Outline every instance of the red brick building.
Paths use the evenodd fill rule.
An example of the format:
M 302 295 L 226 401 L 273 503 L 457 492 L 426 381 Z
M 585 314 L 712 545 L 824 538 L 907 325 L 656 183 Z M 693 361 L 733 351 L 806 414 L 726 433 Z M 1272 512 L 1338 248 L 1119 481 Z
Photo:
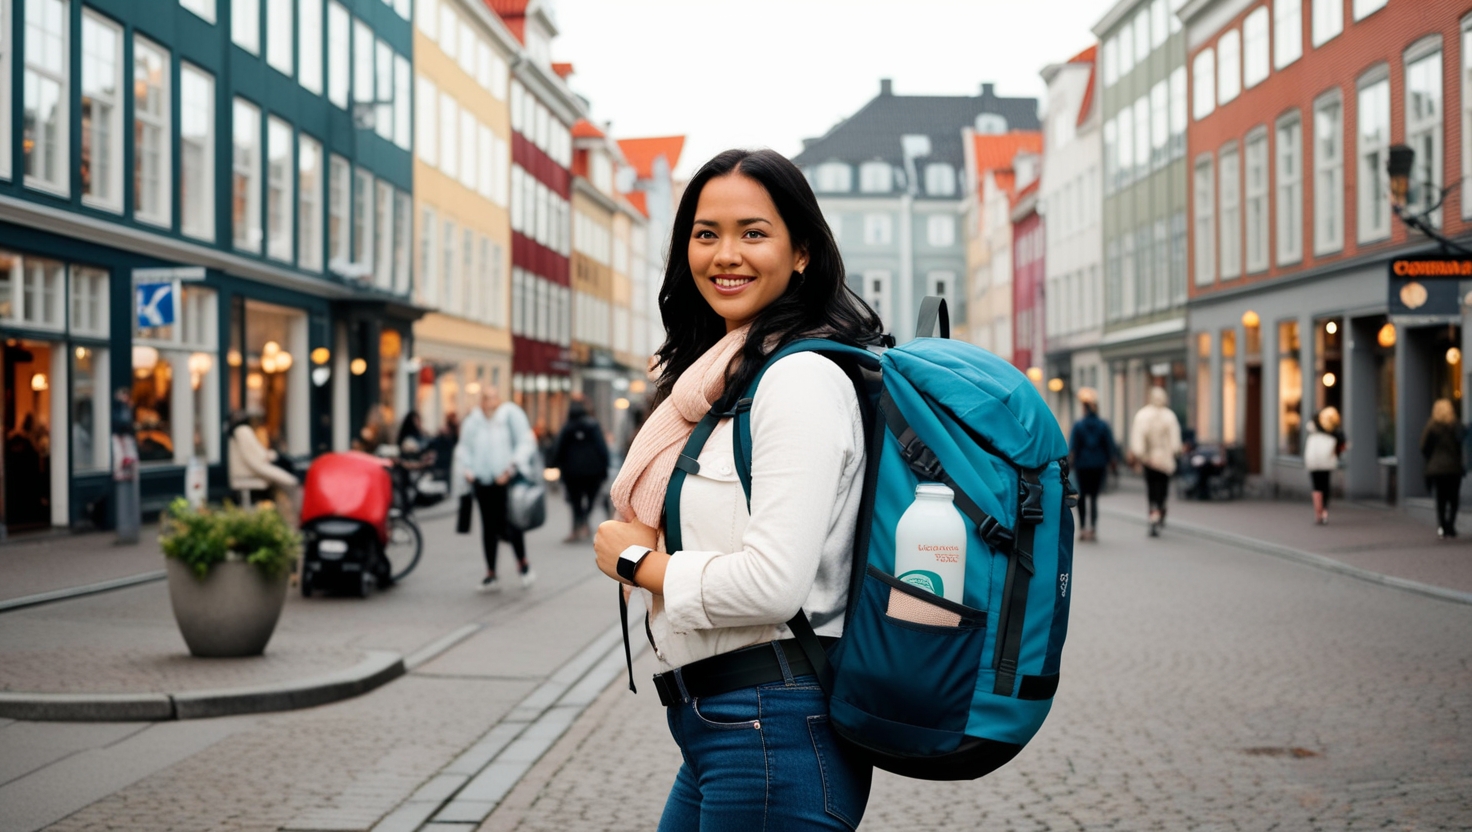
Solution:
M 1386 160 L 1389 147 L 1406 143 L 1416 148 L 1415 180 L 1423 211 L 1449 185 L 1461 183 L 1471 150 L 1462 126 L 1471 113 L 1461 91 L 1472 60 L 1462 46 L 1472 24 L 1472 1 L 1455 0 L 1194 0 L 1178 11 L 1186 28 L 1191 120 L 1189 126 L 1191 420 L 1201 439 L 1243 445 L 1249 470 L 1274 490 L 1307 491 L 1300 448 L 1309 422 L 1326 405 L 1341 410 L 1349 445 L 1335 483 L 1349 494 L 1427 506 L 1418 441 L 1434 400 L 1447 397 L 1460 407 L 1463 388 L 1463 308 L 1391 319 L 1387 261 L 1393 256 L 1438 248 L 1393 217 L 1387 190 Z M 1451 238 L 1472 236 L 1472 199 L 1454 187 L 1432 219 Z

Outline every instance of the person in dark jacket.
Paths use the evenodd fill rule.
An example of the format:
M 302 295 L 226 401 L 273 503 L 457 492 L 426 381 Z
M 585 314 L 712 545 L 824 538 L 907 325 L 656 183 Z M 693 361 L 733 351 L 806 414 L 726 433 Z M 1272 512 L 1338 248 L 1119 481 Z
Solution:
M 569 536 L 562 542 L 569 543 L 590 539 L 589 518 L 594 502 L 607 475 L 610 460 L 607 445 L 600 425 L 590 413 L 581 399 L 574 397 L 569 406 L 568 418 L 557 438 L 552 455 L 552 465 L 559 469 L 567 498 L 573 512 L 573 526 Z
M 1085 387 L 1078 390 L 1077 397 L 1086 414 L 1073 425 L 1070 442 L 1071 465 L 1077 476 L 1078 487 L 1079 539 L 1084 540 L 1096 540 L 1098 497 L 1108 467 L 1116 469 L 1120 454 L 1109 424 L 1097 415 L 1097 393 L 1093 388 Z
M 1442 398 L 1435 402 L 1430 419 L 1423 430 L 1421 441 L 1421 452 L 1426 461 L 1425 474 L 1429 484 L 1434 491 L 1437 511 L 1438 538 L 1457 537 L 1455 524 L 1458 507 L 1461 481 L 1464 474 L 1463 455 L 1464 430 L 1449 399 Z

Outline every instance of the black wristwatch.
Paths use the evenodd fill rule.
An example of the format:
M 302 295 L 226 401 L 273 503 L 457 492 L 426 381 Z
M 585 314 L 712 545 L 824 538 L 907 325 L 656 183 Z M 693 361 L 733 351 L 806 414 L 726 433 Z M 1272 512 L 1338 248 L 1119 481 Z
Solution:
M 653 550 L 649 547 L 638 545 L 631 545 L 621 553 L 616 566 L 618 576 L 623 580 L 631 585 L 635 585 L 634 577 L 641 562 Z

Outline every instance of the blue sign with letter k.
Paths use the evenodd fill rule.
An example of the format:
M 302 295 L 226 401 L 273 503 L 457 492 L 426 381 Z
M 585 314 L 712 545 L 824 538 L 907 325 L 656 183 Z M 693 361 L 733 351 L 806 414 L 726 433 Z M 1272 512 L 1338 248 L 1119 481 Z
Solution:
M 145 328 L 167 326 L 173 324 L 175 319 L 174 283 L 143 283 L 135 286 L 138 327 Z

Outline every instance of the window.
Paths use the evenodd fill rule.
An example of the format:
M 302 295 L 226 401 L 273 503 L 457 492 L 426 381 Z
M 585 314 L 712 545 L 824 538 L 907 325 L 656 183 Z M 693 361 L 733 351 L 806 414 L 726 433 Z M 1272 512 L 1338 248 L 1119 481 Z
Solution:
M 1357 22 L 1383 7 L 1387 4 L 1388 0 L 1353 0 L 1353 18 Z
M 826 162 L 817 166 L 815 177 L 816 181 L 816 190 L 825 193 L 834 193 L 849 192 L 852 187 L 852 171 L 849 165 L 839 162 Z
M 1342 103 L 1337 91 L 1322 98 L 1315 104 L 1314 153 L 1315 172 L 1314 195 L 1314 251 L 1316 255 L 1340 250 L 1343 246 L 1344 194 Z
M 270 257 L 288 262 L 292 261 L 292 252 L 294 225 L 293 217 L 292 174 L 295 168 L 293 161 L 293 131 L 289 124 L 275 117 L 269 117 L 267 129 L 267 252 Z
M 1220 275 L 1223 280 L 1234 279 L 1241 276 L 1242 226 L 1242 216 L 1240 194 L 1240 162 L 1236 145 L 1231 145 L 1221 150 L 1219 158 L 1220 181 L 1219 185 L 1220 217 L 1219 225 L 1220 245 Z
M 393 6 L 396 14 L 406 21 L 411 17 L 411 0 L 393 0 Z
M 1216 227 L 1213 210 L 1214 200 L 1211 184 L 1211 154 L 1206 152 L 1197 162 L 1195 169 L 1195 251 L 1195 269 L 1198 286 L 1210 286 L 1212 280 L 1216 280 L 1216 255 L 1211 244 L 1216 237 Z
M 1311 26 L 1312 42 L 1314 47 L 1320 46 L 1341 33 L 1343 28 L 1343 0 L 1312 0 L 1312 21 Z
M 0 250 L 0 321 L 40 329 L 61 330 L 64 326 L 64 263 Z
M 450 2 L 445 2 L 439 9 L 439 18 L 438 25 L 440 46 L 445 55 L 453 60 L 458 58 L 458 36 L 462 27 Z
M 1152 164 L 1157 167 L 1164 163 L 1168 158 L 1169 124 L 1169 99 L 1168 82 L 1162 79 L 1152 87 L 1150 97 L 1150 117 L 1151 124 L 1150 135 Z
M 293 24 L 294 0 L 267 0 L 267 41 L 266 48 L 268 64 L 289 77 L 293 74 Z
M 298 137 L 298 266 L 304 270 L 317 271 L 322 270 L 323 243 L 322 234 L 323 160 L 321 143 L 303 134 Z
M 378 135 L 386 140 L 393 141 L 395 125 L 393 97 L 395 88 L 393 51 L 385 41 L 377 40 L 375 44 L 375 70 L 376 92 L 372 99 L 377 102 L 374 109 L 374 126 Z
M 442 224 L 441 266 L 440 271 L 442 286 L 439 291 L 443 309 L 458 309 L 462 302 L 462 296 L 456 274 L 458 263 L 456 255 L 457 228 L 454 222 L 446 218 Z
M 410 63 L 404 56 L 394 54 L 394 69 L 393 142 L 405 151 L 411 148 L 412 115 L 411 104 L 411 82 L 412 72 Z
M 179 200 L 182 232 L 186 235 L 208 241 L 215 241 L 214 154 L 214 76 L 187 63 L 180 63 L 180 186 Z
M 415 141 L 417 153 L 421 161 L 432 166 L 438 166 L 439 147 L 437 106 L 439 94 L 433 82 L 421 74 L 417 78 L 417 89 L 414 105 L 416 109 L 415 122 L 417 133 Z
M 1218 63 L 1217 74 L 1217 103 L 1223 106 L 1236 98 L 1241 88 L 1241 36 L 1239 30 L 1233 29 L 1222 35 L 1217 42 Z
M 260 13 L 259 0 L 231 0 L 231 39 L 235 44 L 251 54 L 259 54 L 260 22 Z
M 261 196 L 261 126 L 259 109 L 243 99 L 236 97 L 233 106 L 232 212 L 233 243 L 236 248 L 259 253 L 262 239 L 260 202 Z
M 350 211 L 352 183 L 350 165 L 343 157 L 331 155 L 329 165 L 328 228 L 328 247 L 329 267 L 339 272 L 351 259 Z
M 28 186 L 64 194 L 69 191 L 68 163 L 69 97 L 67 86 L 69 60 L 68 53 L 68 4 L 63 0 L 25 0 L 25 52 L 23 137 L 25 182 Z
M 167 52 L 141 37 L 135 37 L 134 42 L 134 176 L 135 216 L 138 220 L 167 227 L 171 221 L 169 196 L 170 164 L 170 141 L 168 88 L 170 72 L 170 60 Z
M 1149 56 L 1151 51 L 1149 10 L 1147 6 L 1141 9 L 1135 16 L 1133 22 L 1134 59 L 1137 65 L 1143 63 Z
M 113 211 L 122 210 L 122 156 L 123 132 L 121 128 L 122 48 L 120 27 L 88 10 L 82 15 L 82 88 L 81 115 L 82 125 L 80 170 L 83 199 L 89 205 Z
M 1137 281 L 1135 251 L 1138 235 L 1134 232 L 1127 232 L 1122 235 L 1121 243 L 1122 247 L 1120 272 L 1121 276 L 1120 285 L 1121 317 L 1126 318 L 1133 317 L 1136 313 L 1136 291 Z
M 525 198 L 525 178 L 523 169 L 518 165 L 512 165 L 510 173 L 510 192 L 509 223 L 512 230 L 518 232 L 524 232 Z
M 860 191 L 866 193 L 887 193 L 891 190 L 893 182 L 893 176 L 890 165 L 886 162 L 880 161 L 864 162 L 860 167 Z
M 1178 307 L 1186 305 L 1187 298 L 1187 212 L 1179 209 L 1170 216 L 1170 284 L 1173 304 Z
M 394 191 L 394 226 L 393 259 L 394 267 L 393 284 L 395 292 L 406 295 L 410 287 L 410 269 L 411 249 L 412 199 L 408 193 L 401 191 Z
M 216 0 L 180 0 L 181 7 L 192 12 L 203 19 L 212 24 L 216 21 Z
M 1133 108 L 1124 108 L 1118 114 L 1118 140 L 1116 157 L 1118 167 L 1117 176 L 1121 186 L 1129 184 L 1134 179 L 1135 173 L 1133 165 L 1134 151 Z
M 888 300 L 888 295 L 890 279 L 890 272 L 869 270 L 863 273 L 863 287 L 862 295 L 865 301 L 881 319 L 890 312 Z
M 956 234 L 956 222 L 955 217 L 941 214 L 934 214 L 927 217 L 927 240 L 929 245 L 933 247 L 948 247 L 954 245 Z
M 108 303 L 109 272 L 97 269 L 75 266 L 70 269 L 70 314 L 68 330 L 73 335 L 107 338 L 109 334 Z
M 1236 328 L 1224 328 L 1220 334 L 1221 372 L 1221 439 L 1224 444 L 1234 444 L 1237 440 L 1237 387 L 1236 364 Z
M 1358 93 L 1358 146 L 1359 164 L 1357 191 L 1358 241 L 1367 242 L 1388 238 L 1390 232 L 1390 217 L 1388 201 L 1388 175 L 1385 169 L 1390 135 L 1390 104 L 1389 81 L 1382 66 L 1376 73 L 1377 80 L 1361 83 Z
M 1410 209 L 1417 211 L 1428 211 L 1437 203 L 1443 176 L 1443 137 L 1442 54 L 1438 50 L 1408 61 L 1405 72 L 1405 122 L 1406 142 L 1415 152 L 1415 164 L 1410 179 L 1417 187 L 1413 189 Z M 1440 225 L 1440 210 L 1430 215 L 1431 224 Z M 1433 41 L 1439 48 L 1439 36 Z
M 1243 86 L 1250 89 L 1265 80 L 1269 74 L 1269 19 L 1267 7 L 1261 6 L 1246 16 L 1243 25 Z M 1292 7 L 1292 2 L 1278 1 L 1278 8 Z M 1283 38 L 1285 33 L 1280 27 L 1278 37 Z
M 354 171 L 353 181 L 352 226 L 353 263 L 360 271 L 357 276 L 366 278 L 372 274 L 374 247 L 374 210 L 373 206 L 374 192 L 374 178 L 368 171 L 360 169 Z
M 349 105 L 351 77 L 350 72 L 350 42 L 351 18 L 345 7 L 335 0 L 330 0 L 328 8 L 328 97 L 330 102 L 339 108 L 346 109 Z
M 1299 355 L 1300 346 L 1298 321 L 1293 320 L 1281 321 L 1278 326 L 1278 394 L 1279 401 L 1278 454 L 1288 456 L 1297 456 L 1301 451 L 1301 403 L 1303 391 L 1303 381 Z
M 1215 107 L 1214 52 L 1209 48 L 1197 54 L 1192 63 L 1193 93 L 1193 116 L 1195 120 L 1200 120 L 1211 114 Z
M 1103 83 L 1106 88 L 1114 85 L 1118 79 L 1119 60 L 1118 55 L 1118 37 L 1110 37 L 1103 45 Z
M 376 285 L 382 289 L 391 289 L 393 284 L 394 252 L 394 189 L 390 184 L 379 179 L 376 183 L 376 199 L 374 203 L 375 217 L 373 225 L 374 257 L 374 274 Z
M 1135 62 L 1134 55 L 1134 39 L 1133 28 L 1129 23 L 1125 23 L 1120 29 L 1118 34 L 1120 67 L 1119 78 L 1124 78 L 1133 68 Z
M 1315 392 L 1314 413 L 1331 406 L 1341 410 L 1343 406 L 1343 371 L 1345 352 L 1346 334 L 1344 318 L 1318 318 L 1314 322 L 1314 341 L 1313 352 L 1315 368 L 1310 381 Z
M 1151 48 L 1158 48 L 1164 45 L 1169 33 L 1168 28 L 1168 13 L 1166 0 L 1153 0 L 1151 7 Z
M 1105 270 L 1105 279 L 1106 283 L 1104 295 L 1107 304 L 1106 315 L 1106 321 L 1117 321 L 1121 316 L 1122 299 L 1121 256 L 1119 238 L 1109 240 L 1106 247 Z
M 1297 113 L 1280 120 L 1277 126 L 1276 145 L 1276 164 L 1277 264 L 1284 265 L 1302 260 L 1303 246 L 1302 234 L 1303 220 L 1302 125 Z
M 448 177 L 459 179 L 459 154 L 458 150 L 459 118 L 459 106 L 455 98 L 446 92 L 441 92 L 439 109 L 440 121 L 439 127 L 441 144 L 440 153 L 440 169 Z
M 74 471 L 107 471 L 110 467 L 111 444 L 107 438 L 110 431 L 109 396 L 109 350 L 78 346 L 71 355 L 71 460 Z
M 435 304 L 438 300 L 437 289 L 439 284 L 435 278 L 437 271 L 437 262 L 435 244 L 437 238 L 435 210 L 427 206 L 422 209 L 419 242 L 420 240 L 419 278 L 418 287 L 420 296 L 426 303 Z
M 1183 65 L 1173 70 L 1169 79 L 1169 107 L 1171 155 L 1172 160 L 1184 156 L 1186 148 L 1186 133 L 1188 125 L 1189 113 L 1187 105 L 1187 87 L 1186 70 Z
M 1273 58 L 1274 68 L 1281 69 L 1293 63 L 1301 57 L 1303 28 L 1302 19 L 1302 8 L 1303 0 L 1274 0 L 1274 22 Z M 1264 13 L 1264 26 L 1266 26 L 1266 17 Z M 1316 4 L 1322 0 L 1313 0 Z M 1342 0 L 1333 1 L 1342 4 Z
M 953 196 L 957 186 L 957 180 L 954 169 L 951 165 L 944 163 L 930 163 L 925 166 L 925 189 L 928 196 Z
M 886 213 L 872 213 L 864 215 L 864 242 L 868 245 L 889 245 L 892 240 L 892 222 L 891 215 Z
M 299 83 L 306 89 L 316 94 L 322 94 L 323 68 L 323 7 L 322 0 L 299 0 L 297 26 L 299 39 L 298 52 L 299 63 L 298 72 Z
M 1150 162 L 1150 104 L 1148 95 L 1143 95 L 1135 101 L 1133 109 L 1134 124 L 1133 128 L 1134 150 L 1134 164 L 1137 176 L 1142 177 L 1148 173 Z
M 477 145 L 477 122 L 472 111 L 461 108 L 459 122 L 459 146 L 462 150 L 459 160 L 461 184 L 470 189 L 475 189 L 479 176 L 479 157 L 476 151 Z
M 1264 271 L 1268 266 L 1268 159 L 1266 130 L 1260 129 L 1247 137 L 1244 151 L 1245 193 L 1245 219 L 1246 269 L 1249 273 Z
M 352 55 L 352 100 L 359 104 L 371 104 L 374 100 L 375 91 L 374 86 L 374 38 L 372 28 L 365 22 L 356 18 L 353 22 Z
M 1212 390 L 1211 373 L 1212 338 L 1209 332 L 1196 333 L 1196 370 L 1194 383 L 1196 398 L 1194 419 L 1197 437 L 1204 441 L 1210 434 Z

